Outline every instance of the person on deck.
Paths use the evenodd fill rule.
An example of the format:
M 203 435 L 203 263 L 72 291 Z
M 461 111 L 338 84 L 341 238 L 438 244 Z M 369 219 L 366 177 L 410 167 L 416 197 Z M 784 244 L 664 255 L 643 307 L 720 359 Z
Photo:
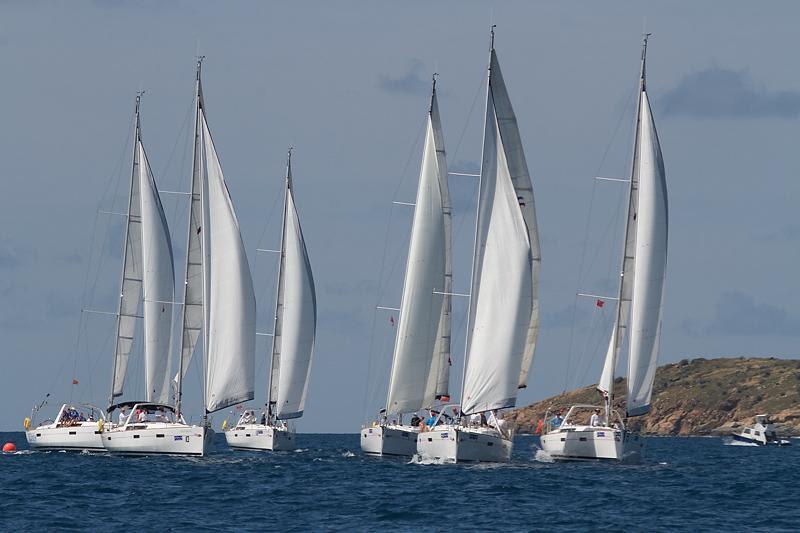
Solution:
M 590 419 L 590 426 L 594 427 L 601 426 L 600 409 L 596 408 Z
M 124 425 L 127 418 L 127 414 L 124 409 L 121 409 L 119 415 L 118 422 L 119 420 L 119 425 Z

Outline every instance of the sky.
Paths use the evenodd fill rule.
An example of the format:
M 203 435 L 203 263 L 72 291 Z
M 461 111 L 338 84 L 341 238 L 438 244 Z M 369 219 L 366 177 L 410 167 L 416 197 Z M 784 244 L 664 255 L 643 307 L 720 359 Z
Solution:
M 637 2 L 317 1 L 280 2 L 130 1 L 36 2 L 0 0 L 0 69 L 3 73 L 0 109 L 0 362 L 0 430 L 18 429 L 32 407 L 51 393 L 50 412 L 69 399 L 105 405 L 111 372 L 113 317 L 80 310 L 113 312 L 120 278 L 122 219 L 112 213 L 124 210 L 128 188 L 134 96 L 142 88 L 142 137 L 159 186 L 164 192 L 189 190 L 194 57 L 204 54 L 203 81 L 208 120 L 237 212 L 257 291 L 260 332 L 270 332 L 276 268 L 274 257 L 255 250 L 277 246 L 286 149 L 292 145 L 296 200 L 316 281 L 319 310 L 316 349 L 305 416 L 296 425 L 303 432 L 355 432 L 384 400 L 393 338 L 392 314 L 375 306 L 398 307 L 411 218 L 410 207 L 391 203 L 414 200 L 432 72 L 436 72 L 449 170 L 471 173 L 479 169 L 489 26 L 497 24 L 496 48 L 518 120 L 533 182 L 542 247 L 541 300 L 542 326 L 528 388 L 520 393 L 519 406 L 598 379 L 609 332 L 610 309 L 575 296 L 579 291 L 613 295 L 622 229 L 623 186 L 593 178 L 628 176 L 635 88 L 643 27 L 652 34 L 648 55 L 648 84 L 666 167 L 671 221 L 660 364 L 693 357 L 754 356 L 797 357 L 800 338 L 800 284 L 796 283 L 800 240 L 799 203 L 800 72 L 795 67 L 795 28 L 800 6 L 793 2 Z M 476 188 L 475 178 L 453 176 L 449 184 L 454 207 L 454 292 L 467 292 Z M 182 275 L 187 213 L 184 196 L 164 193 L 163 200 L 174 243 L 178 278 Z M 457 398 L 463 354 L 465 304 L 454 302 L 453 393 Z M 195 419 L 202 410 L 196 364 L 187 377 L 187 411 Z M 267 343 L 259 336 L 257 402 L 264 403 Z M 130 365 L 128 386 L 132 397 L 144 387 L 140 355 Z

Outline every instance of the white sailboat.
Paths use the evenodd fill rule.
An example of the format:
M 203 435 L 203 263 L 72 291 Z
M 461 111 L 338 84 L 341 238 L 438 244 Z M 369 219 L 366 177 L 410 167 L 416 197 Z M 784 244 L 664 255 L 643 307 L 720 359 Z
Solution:
M 372 424 L 362 428 L 360 438 L 362 451 L 371 455 L 388 455 L 411 456 L 416 453 L 419 425 L 403 424 L 402 415 L 434 406 L 435 401 L 447 396 L 450 363 L 451 291 L 452 280 L 450 243 L 451 218 L 444 144 L 436 93 L 436 81 L 434 77 L 425 143 L 420 173 L 401 304 L 386 406 L 380 418 Z
M 206 119 L 201 82 L 201 59 L 197 64 L 196 87 L 196 112 L 191 194 L 180 356 L 180 368 L 176 377 L 176 406 L 137 404 L 130 406 L 132 411 L 120 426 L 104 432 L 103 444 L 111 453 L 147 455 L 151 454 L 204 455 L 210 446 L 213 436 L 208 419 L 208 414 L 254 397 L 255 327 L 255 299 L 250 272 L 236 217 Z M 189 425 L 183 419 L 181 405 L 183 380 L 201 331 L 203 332 L 204 414 L 201 425 Z
M 136 96 L 133 156 L 128 206 L 124 236 L 122 276 L 117 316 L 114 364 L 111 393 L 109 399 L 108 418 L 101 412 L 97 421 L 82 420 L 82 409 L 67 404 L 63 405 L 55 421 L 27 432 L 29 444 L 35 448 L 79 448 L 95 450 L 105 450 L 101 431 L 112 429 L 111 414 L 117 408 L 128 408 L 141 403 L 150 405 L 152 410 L 169 411 L 169 360 L 174 279 L 171 242 L 156 184 L 145 153 L 141 138 L 140 115 L 141 94 Z M 113 405 L 115 399 L 122 395 L 137 322 L 143 291 L 144 293 L 144 356 L 146 400 Z
M 636 126 L 623 252 L 616 317 L 598 388 L 604 401 L 602 406 L 573 406 L 559 427 L 552 429 L 541 437 L 542 448 L 555 459 L 588 459 L 635 460 L 642 455 L 643 441 L 639 435 L 626 429 L 627 418 L 643 415 L 649 411 L 659 349 L 662 305 L 667 259 L 668 225 L 668 205 L 665 173 L 661 150 L 646 88 L 646 68 L 647 34 L 644 38 L 642 51 Z M 621 417 L 614 409 L 613 387 L 617 360 L 627 330 L 629 338 L 628 375 L 625 417 Z M 594 409 L 596 416 L 588 417 L 587 409 Z
M 307 391 L 316 334 L 316 295 L 312 271 L 294 199 L 291 169 L 291 153 L 290 149 L 287 166 L 280 252 L 280 260 L 270 367 L 268 377 L 268 395 L 267 410 L 258 421 L 253 410 L 246 410 L 235 425 L 224 433 L 228 444 L 233 449 L 280 450 L 293 449 L 295 434 L 285 421 L 302 417 Z
M 31 417 L 25 419 L 24 425 L 26 432 L 26 439 L 31 449 L 44 450 L 104 451 L 101 438 L 101 432 L 105 418 L 104 412 L 100 409 L 89 404 L 71 403 L 62 404 L 55 418 L 41 421 L 35 427 L 31 428 L 32 422 L 40 408 L 46 404 L 45 400 L 41 405 L 33 409 Z
M 494 32 L 492 28 L 483 149 L 473 263 L 464 376 L 461 407 L 451 407 L 456 418 L 455 423 L 444 423 L 441 413 L 430 429 L 418 435 L 418 453 L 424 457 L 450 462 L 471 461 L 509 461 L 512 449 L 512 431 L 499 420 L 496 410 L 515 406 L 518 389 L 525 387 L 538 333 L 538 288 L 540 253 L 532 187 L 516 120 L 502 75 L 494 46 Z

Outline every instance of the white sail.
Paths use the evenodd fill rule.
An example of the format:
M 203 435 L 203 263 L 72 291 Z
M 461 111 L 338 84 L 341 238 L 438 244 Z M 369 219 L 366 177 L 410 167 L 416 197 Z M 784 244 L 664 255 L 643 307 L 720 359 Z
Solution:
M 273 365 L 270 401 L 275 403 L 275 416 L 281 420 L 302 417 L 306 397 L 314 347 L 316 327 L 316 295 L 312 272 L 291 188 L 291 170 L 289 166 L 288 172 L 282 243 L 282 252 L 272 359 Z
M 256 311 L 255 298 L 250 270 L 242 242 L 238 223 L 204 114 L 201 107 L 200 120 L 206 175 L 203 203 L 205 218 L 205 252 L 207 284 L 205 305 L 206 347 L 207 366 L 205 394 L 206 411 L 211 412 L 254 398 L 255 336 Z
M 138 176 L 141 204 L 141 220 L 143 268 L 145 381 L 147 402 L 168 403 L 170 399 L 170 360 L 174 289 L 174 267 L 170 235 L 154 177 L 151 171 L 141 140 L 137 139 L 138 165 Z
M 660 334 L 662 303 L 666 270 L 668 233 L 668 205 L 664 165 L 655 125 L 646 91 L 643 85 L 640 101 L 637 163 L 634 170 L 632 183 L 638 185 L 637 230 L 632 294 L 633 304 L 631 310 L 628 375 L 627 416 L 637 416 L 649 411 L 658 353 Z
M 195 129 L 194 153 L 187 246 L 187 251 L 182 316 L 180 360 L 179 375 L 175 375 L 175 382 L 179 385 L 188 370 L 204 321 L 204 302 L 205 272 L 203 268 L 203 207 L 202 203 L 204 184 L 203 178 L 205 165 L 201 138 L 200 109 L 198 105 Z M 202 99 L 198 71 L 198 99 Z M 181 394 L 179 387 L 178 402 Z
M 127 368 L 135 333 L 141 296 L 143 270 L 140 183 L 137 175 L 141 163 L 138 142 L 134 142 L 133 165 L 127 218 L 126 222 L 122 280 L 118 311 L 115 356 L 113 369 L 111 400 L 122 395 Z M 138 139 L 138 101 L 137 99 L 135 140 Z
M 450 250 L 450 211 L 444 148 L 435 89 L 432 97 L 419 181 L 402 299 L 386 408 L 389 413 L 401 413 L 415 411 L 432 404 L 437 396 L 446 395 L 449 375 L 450 343 L 450 296 L 442 293 L 451 293 Z
M 527 171 L 514 115 L 507 96 L 494 49 L 492 50 L 486 115 L 470 308 L 470 328 L 468 333 L 466 367 L 462 404 L 462 412 L 466 414 L 514 406 L 521 380 L 528 372 L 523 366 L 530 363 L 538 329 L 538 302 L 537 291 L 539 255 L 531 184 Z M 525 168 L 525 175 L 515 174 Z

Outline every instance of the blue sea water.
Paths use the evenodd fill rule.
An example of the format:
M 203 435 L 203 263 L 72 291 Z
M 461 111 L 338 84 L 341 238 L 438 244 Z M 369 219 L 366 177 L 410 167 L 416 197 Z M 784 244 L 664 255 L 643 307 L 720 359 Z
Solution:
M 223 435 L 217 435 L 216 451 L 204 458 L 153 457 L 149 458 L 112 457 L 102 454 L 27 451 L 23 433 L 0 433 L 0 442 L 14 441 L 21 451 L 0 456 L 0 531 L 46 530 L 155 531 L 173 530 L 386 531 L 524 531 L 541 530 L 706 531 L 713 530 L 800 531 L 800 441 L 787 448 L 759 448 L 727 445 L 718 438 L 648 438 L 645 461 L 637 465 L 584 463 L 554 464 L 537 459 L 537 438 L 517 436 L 512 463 L 505 465 L 420 464 L 404 459 L 379 459 L 362 456 L 357 435 L 297 435 L 298 450 L 278 453 L 235 452 L 226 448 Z

